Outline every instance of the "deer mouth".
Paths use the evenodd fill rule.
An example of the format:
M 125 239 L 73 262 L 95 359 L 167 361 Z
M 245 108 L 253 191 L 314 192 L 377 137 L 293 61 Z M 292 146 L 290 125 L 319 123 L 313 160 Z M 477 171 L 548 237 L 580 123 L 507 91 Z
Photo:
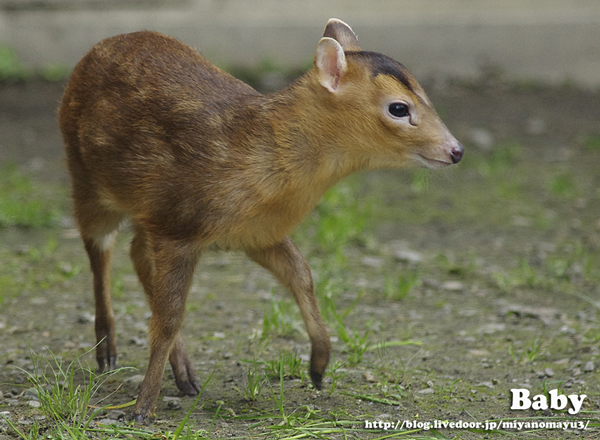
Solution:
M 449 161 L 445 161 L 437 159 L 432 159 L 418 153 L 414 156 L 417 162 L 423 165 L 427 168 L 435 169 L 444 167 L 453 164 Z

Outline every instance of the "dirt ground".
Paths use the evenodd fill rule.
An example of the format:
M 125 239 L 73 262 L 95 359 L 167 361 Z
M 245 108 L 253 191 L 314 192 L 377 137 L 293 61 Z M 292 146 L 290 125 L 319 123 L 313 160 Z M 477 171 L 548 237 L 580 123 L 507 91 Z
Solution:
M 378 422 L 404 422 L 404 428 L 443 421 L 480 422 L 505 420 L 590 422 L 584 431 L 576 423 L 566 429 L 498 429 L 511 438 L 600 438 L 600 93 L 571 88 L 505 83 L 489 77 L 474 84 L 423 84 L 446 124 L 467 149 L 460 165 L 440 172 L 384 171 L 361 174 L 343 182 L 294 237 L 312 265 L 319 297 L 333 299 L 339 312 L 348 311 L 341 327 L 334 312 L 324 313 L 332 337 L 335 356 L 323 391 L 316 393 L 305 373 L 285 374 L 283 407 L 289 416 L 302 414 L 305 420 L 345 421 L 351 438 L 375 438 L 387 434 Z M 40 415 L 31 397 L 25 371 L 32 371 L 36 354 L 51 360 L 51 354 L 67 361 L 80 357 L 93 366 L 93 306 L 90 275 L 85 254 L 72 222 L 61 142 L 54 118 L 63 83 L 33 82 L 0 85 L 0 163 L 14 162 L 43 189 L 51 189 L 60 217 L 56 224 L 44 228 L 0 227 L 0 404 L 0 411 L 25 426 Z M 184 335 L 202 381 L 213 375 L 190 419 L 214 438 L 268 438 L 280 435 L 273 427 L 281 422 L 279 379 L 271 376 L 252 401 L 248 393 L 253 365 L 261 370 L 289 352 L 301 359 L 304 372 L 310 348 L 293 302 L 267 273 L 238 254 L 214 253 L 202 258 L 189 299 Z M 147 362 L 148 346 L 146 331 L 149 312 L 127 256 L 130 234 L 125 229 L 118 241 L 113 274 L 114 305 L 118 329 L 119 365 L 138 369 L 120 372 L 99 393 L 113 405 L 134 399 Z M 511 389 L 529 390 L 531 397 L 557 389 L 560 394 L 587 396 L 579 413 L 572 416 L 565 409 L 511 409 Z M 154 426 L 162 430 L 178 424 L 194 401 L 180 396 L 167 370 Z M 331 210 L 366 220 L 335 255 L 328 252 L 327 230 L 323 222 Z M 499 432 L 459 428 L 449 429 L 437 424 L 438 432 L 451 438 L 494 438 Z M 265 335 L 265 315 L 274 316 L 280 327 Z M 9 437 L 6 425 L 0 424 L 0 438 Z M 336 432 L 324 438 L 345 438 Z M 426 437 L 428 430 L 411 434 Z

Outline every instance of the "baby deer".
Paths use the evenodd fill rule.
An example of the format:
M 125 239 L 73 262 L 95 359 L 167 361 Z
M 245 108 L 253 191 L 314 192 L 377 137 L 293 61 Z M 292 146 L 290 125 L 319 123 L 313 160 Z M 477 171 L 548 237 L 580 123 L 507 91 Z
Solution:
M 146 422 L 153 417 L 167 358 L 171 364 L 178 388 L 187 396 L 199 393 L 199 383 L 180 334 L 188 291 L 199 256 L 211 247 L 242 251 L 269 271 L 291 291 L 301 312 L 312 347 L 309 375 L 318 389 L 330 357 L 330 341 L 315 298 L 309 265 L 287 234 L 316 206 L 325 191 L 346 175 L 358 170 L 403 167 L 415 164 L 437 169 L 461 161 L 464 148 L 448 131 L 417 81 L 401 64 L 382 54 L 361 50 L 353 30 L 340 20 L 330 19 L 315 52 L 313 68 L 287 89 L 265 96 L 211 64 L 197 52 L 176 39 L 153 32 L 139 32 L 111 37 L 95 45 L 74 68 L 59 111 L 59 123 L 64 139 L 73 189 L 75 217 L 89 258 L 94 281 L 96 350 L 99 369 L 115 369 L 116 360 L 115 324 L 110 299 L 110 262 L 118 228 L 125 218 L 130 218 L 134 231 L 130 254 L 151 309 L 149 364 L 134 411 L 135 421 Z

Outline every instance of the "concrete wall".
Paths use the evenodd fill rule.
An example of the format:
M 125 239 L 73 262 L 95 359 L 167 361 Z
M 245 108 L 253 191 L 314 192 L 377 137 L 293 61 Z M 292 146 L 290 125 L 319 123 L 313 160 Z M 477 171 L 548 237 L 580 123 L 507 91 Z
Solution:
M 326 0 L 137 0 L 0 0 L 0 43 L 15 47 L 20 58 L 29 66 L 42 66 L 48 63 L 62 63 L 71 67 L 97 40 L 119 33 L 143 29 L 153 29 L 177 36 L 220 64 L 255 64 L 268 57 L 283 65 L 298 65 L 309 61 L 328 17 L 341 18 L 352 26 L 364 48 L 388 54 L 406 65 L 419 77 L 473 77 L 479 75 L 483 66 L 499 67 L 510 79 L 533 80 L 556 83 L 568 81 L 584 87 L 600 87 L 600 0 Z

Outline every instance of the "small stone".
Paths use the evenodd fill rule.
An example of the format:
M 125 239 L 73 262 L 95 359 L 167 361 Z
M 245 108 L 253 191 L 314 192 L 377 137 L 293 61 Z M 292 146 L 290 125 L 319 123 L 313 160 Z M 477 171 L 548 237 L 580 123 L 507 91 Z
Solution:
M 503 332 L 505 330 L 506 326 L 505 324 L 501 323 L 489 323 L 484 325 L 480 328 L 478 333 L 480 334 L 484 334 L 488 335 L 499 332 Z
M 362 264 L 368 267 L 377 268 L 379 268 L 383 266 L 385 262 L 383 258 L 370 256 L 364 256 L 362 260 Z
M 77 322 L 77 323 L 81 324 L 85 324 L 90 323 L 95 321 L 95 315 L 92 314 L 88 312 L 85 312 L 78 317 Z
M 124 411 L 118 410 L 112 410 L 107 413 L 106 418 L 113 420 L 120 421 L 125 419 L 126 414 Z
M 418 252 L 405 249 L 398 249 L 394 252 L 394 256 L 397 261 L 410 263 L 415 264 L 422 263 L 423 259 L 422 255 Z
M 555 372 L 554 374 L 554 370 L 548 367 L 544 369 L 544 375 L 548 377 L 550 377 L 554 376 Z
M 442 283 L 441 287 L 445 290 L 457 292 L 457 291 L 461 291 L 465 290 L 465 284 L 459 281 L 447 281 L 443 283 Z
M 72 274 L 73 270 L 73 268 L 71 264 L 67 263 L 63 263 L 60 265 L 60 269 L 63 274 L 64 275 L 68 275 Z
M 26 397 L 32 398 L 36 400 L 38 400 L 38 396 L 39 396 L 38 390 L 34 387 L 26 390 L 23 394 Z
M 47 304 L 48 303 L 48 299 L 45 297 L 35 297 L 30 300 L 30 302 L 31 304 L 37 306 L 42 306 Z
M 478 357 L 485 357 L 490 355 L 490 353 L 488 350 L 482 349 L 470 349 L 472 350 L 468 350 L 468 352 L 471 356 Z
M 41 406 L 40 402 L 36 400 L 29 400 L 28 402 L 28 406 L 34 408 L 40 408 Z
M 587 373 L 588 372 L 593 372 L 595 368 L 594 362 L 593 361 L 589 361 L 584 365 L 583 370 L 583 371 Z
M 163 401 L 167 403 L 167 407 L 170 409 L 174 410 L 178 410 L 182 408 L 181 401 L 181 399 L 177 397 L 172 397 L 164 396 Z
M 378 381 L 374 375 L 374 374 L 368 371 L 364 373 L 365 381 L 373 383 L 379 382 Z
M 423 395 L 433 394 L 435 391 L 434 389 L 429 387 L 430 388 L 426 388 L 418 391 L 416 392 Z
M 143 381 L 145 376 L 143 375 L 134 375 L 124 380 L 126 383 L 134 385 L 139 385 Z

